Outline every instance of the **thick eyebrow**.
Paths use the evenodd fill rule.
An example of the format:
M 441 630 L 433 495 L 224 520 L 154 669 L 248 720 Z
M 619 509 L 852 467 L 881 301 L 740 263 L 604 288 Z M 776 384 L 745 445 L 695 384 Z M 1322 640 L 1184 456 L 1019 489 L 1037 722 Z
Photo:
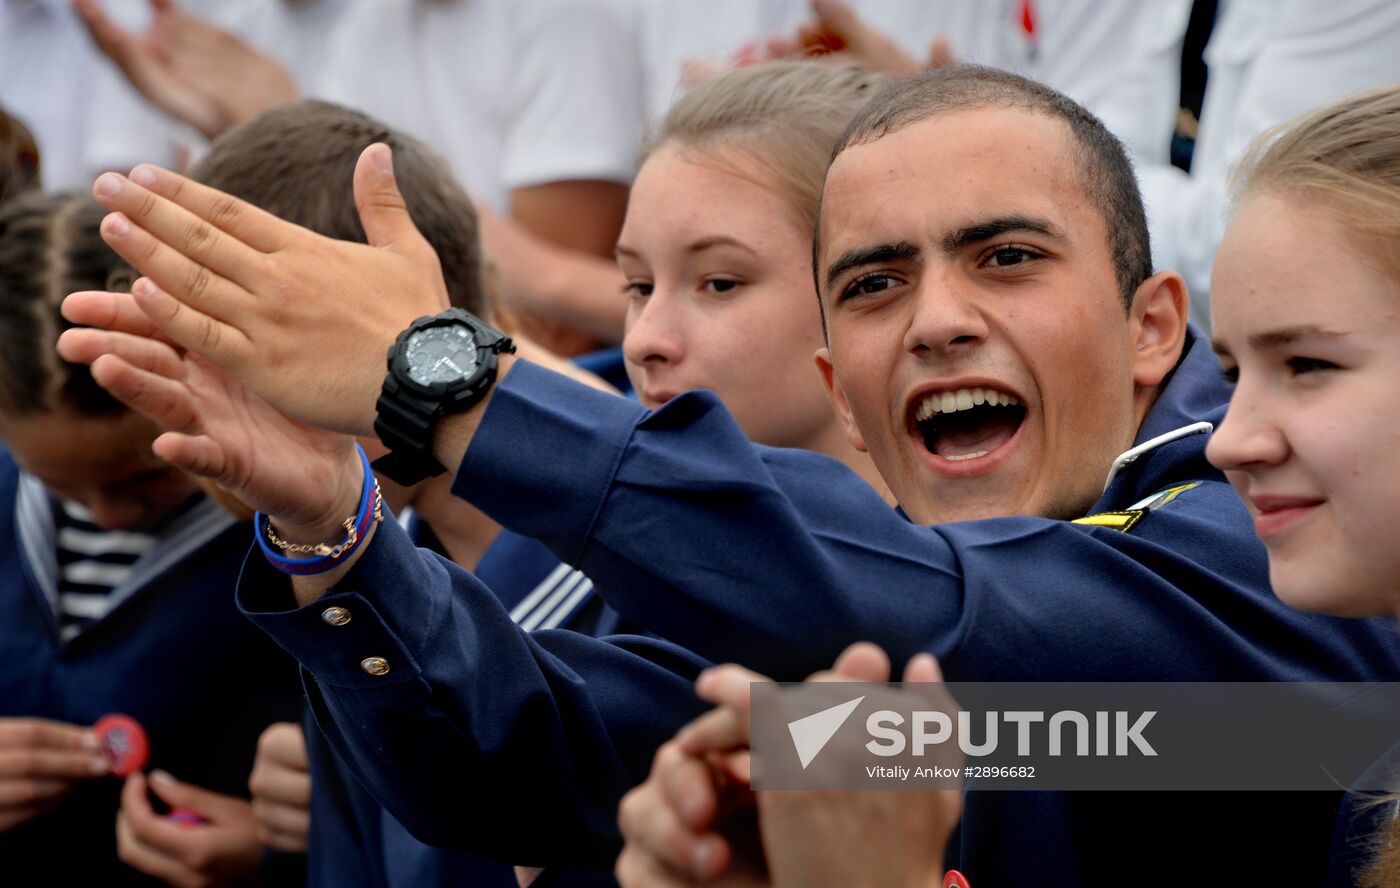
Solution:
M 966 246 L 994 238 L 1003 234 L 1016 231 L 1028 231 L 1059 239 L 1064 237 L 1057 226 L 1045 219 L 1016 215 L 996 218 L 964 227 L 950 233 L 943 238 L 942 245 L 945 252 L 950 254 L 955 253 Z
M 756 256 L 758 255 L 756 250 L 735 238 L 725 235 L 716 235 L 699 239 L 686 247 L 686 252 L 693 254 L 721 246 L 731 246 L 742 250 Z M 640 258 L 639 252 L 631 247 L 621 243 L 615 246 L 614 253 L 616 257 Z
M 700 239 L 690 244 L 687 248 L 687 253 L 697 253 L 720 246 L 732 246 L 753 254 L 757 255 L 756 251 L 751 247 L 735 238 L 724 235 L 717 235 Z
M 1299 325 L 1250 335 L 1247 340 L 1250 346 L 1257 350 L 1266 350 L 1282 348 L 1309 339 L 1320 339 L 1335 340 L 1347 335 L 1339 331 L 1328 330 L 1315 325 Z
M 853 248 L 840 255 L 827 269 L 825 279 L 825 289 L 830 289 L 837 278 L 851 269 L 873 264 L 895 261 L 914 261 L 920 256 L 920 247 L 906 241 Z
M 1248 344 L 1253 350 L 1264 351 L 1281 349 L 1311 339 L 1336 340 L 1347 336 L 1343 332 L 1324 329 L 1315 325 L 1300 325 L 1252 334 L 1247 339 Z M 1214 337 L 1211 342 L 1212 350 L 1219 356 L 1230 357 L 1230 351 L 1224 341 Z

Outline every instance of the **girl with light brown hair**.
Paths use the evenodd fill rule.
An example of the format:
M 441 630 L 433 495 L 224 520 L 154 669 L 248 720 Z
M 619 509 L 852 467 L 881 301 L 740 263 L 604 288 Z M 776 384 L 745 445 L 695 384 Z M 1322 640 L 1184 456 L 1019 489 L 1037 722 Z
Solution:
M 1280 599 L 1297 608 L 1344 616 L 1400 615 L 1400 552 L 1393 529 L 1400 510 L 1400 407 L 1394 388 L 1400 380 L 1400 86 L 1392 86 L 1315 109 L 1260 139 L 1235 175 L 1237 209 L 1215 261 L 1212 290 L 1215 345 L 1228 374 L 1239 381 L 1227 416 L 1210 443 L 1207 457 L 1227 474 L 1254 517 L 1256 531 L 1268 549 L 1272 584 Z M 1377 799 L 1348 797 L 1338 820 L 1329 885 L 1400 885 L 1400 822 L 1396 818 L 1397 794 Z M 1376 765 L 1400 775 L 1400 747 Z

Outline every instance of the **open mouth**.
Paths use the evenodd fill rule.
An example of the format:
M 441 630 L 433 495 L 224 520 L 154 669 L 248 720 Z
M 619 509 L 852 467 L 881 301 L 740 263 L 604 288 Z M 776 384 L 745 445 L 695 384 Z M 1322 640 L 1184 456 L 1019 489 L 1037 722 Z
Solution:
M 930 454 L 953 463 L 973 461 L 991 454 L 1012 440 L 1026 419 L 1027 409 L 1015 395 L 987 387 L 973 387 L 929 393 L 917 402 L 913 418 L 914 427 Z

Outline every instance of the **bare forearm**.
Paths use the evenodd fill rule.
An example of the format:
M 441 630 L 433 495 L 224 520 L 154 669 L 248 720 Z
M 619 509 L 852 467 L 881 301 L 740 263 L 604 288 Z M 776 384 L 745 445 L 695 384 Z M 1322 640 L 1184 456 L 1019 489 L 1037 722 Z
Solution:
M 589 251 L 550 242 L 513 220 L 503 218 L 481 209 L 483 243 L 486 254 L 497 270 L 506 304 L 512 303 L 606 341 L 615 342 L 621 338 L 627 302 L 620 295 L 624 280 L 614 261 Z
M 564 324 L 584 331 L 607 342 L 621 342 L 627 304 L 621 293 L 625 281 L 615 262 L 576 252 L 554 248 L 547 248 L 550 255 L 546 259 L 543 283 L 536 295 L 542 309 Z

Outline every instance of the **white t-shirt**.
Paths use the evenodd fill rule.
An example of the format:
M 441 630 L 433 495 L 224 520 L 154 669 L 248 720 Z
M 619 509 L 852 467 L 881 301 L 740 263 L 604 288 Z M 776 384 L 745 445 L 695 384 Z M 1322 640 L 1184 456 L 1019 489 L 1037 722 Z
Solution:
M 511 189 L 564 180 L 597 179 L 627 183 L 633 177 L 641 131 L 641 85 L 632 24 L 614 2 L 579 0 L 378 0 L 353 4 L 338 25 L 313 95 L 358 109 L 423 140 L 446 158 L 456 176 L 476 198 L 499 212 L 506 212 Z
M 182 159 L 176 126 L 135 91 L 111 62 L 93 44 L 68 0 L 0 0 L 0 107 L 21 120 L 33 135 L 40 150 L 42 186 L 48 190 L 87 190 L 98 173 L 111 170 L 125 172 L 138 163 L 151 162 L 179 169 Z M 108 13 L 125 27 L 144 30 L 149 13 L 148 0 L 103 0 Z
M 318 83 L 326 63 L 333 36 L 351 5 L 351 0 L 223 0 L 212 10 L 211 22 L 236 34 L 250 46 L 277 61 L 286 68 L 302 92 L 310 92 Z

